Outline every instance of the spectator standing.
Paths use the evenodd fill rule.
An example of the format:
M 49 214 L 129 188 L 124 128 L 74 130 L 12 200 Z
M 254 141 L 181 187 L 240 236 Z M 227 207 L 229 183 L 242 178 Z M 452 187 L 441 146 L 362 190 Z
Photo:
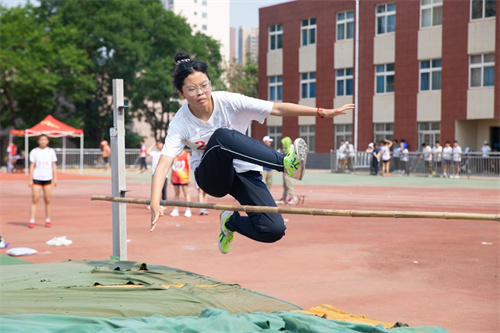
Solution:
M 144 140 L 141 140 L 140 145 L 140 155 L 139 153 L 140 161 L 140 169 L 141 173 L 145 171 L 147 171 L 147 165 L 146 161 L 147 153 L 147 149 Z
M 109 158 L 111 150 L 110 145 L 109 147 L 108 141 L 104 140 L 102 140 L 101 143 L 101 152 L 104 165 L 104 169 L 103 172 L 105 172 L 108 170 L 109 166 Z
M 461 160 L 462 150 L 458 143 L 459 142 L 455 140 L 453 144 L 452 154 L 453 156 L 453 164 L 454 174 L 454 178 L 459 178 L 461 164 Z
M 14 166 L 14 156 L 17 155 L 17 147 L 11 142 L 9 142 L 8 146 L 6 151 L 8 156 L 6 157 L 7 163 L 7 167 L 8 173 L 9 173 L 13 172 Z
M 491 149 L 486 140 L 485 140 L 481 149 L 483 161 L 483 172 L 489 172 L 490 170 L 489 155 L 491 151 Z
M 205 192 L 197 185 L 196 185 L 198 192 L 198 198 L 200 203 L 207 203 L 207 196 L 206 192 Z M 201 209 L 200 210 L 200 215 L 208 215 L 208 213 L 207 209 L 203 208 Z
M 175 201 L 179 201 L 180 195 L 180 189 L 182 189 L 186 203 L 191 201 L 189 193 L 188 188 L 190 177 L 191 168 L 190 163 L 190 154 L 185 150 L 183 150 L 180 155 L 179 155 L 174 159 L 172 167 L 172 175 L 171 179 L 174 189 Z M 174 207 L 174 210 L 170 214 L 170 216 L 179 216 L 179 212 L 177 207 Z M 192 215 L 190 208 L 186 208 L 184 216 L 187 217 L 191 217 Z
M 368 145 L 368 147 L 365 152 L 366 152 L 369 159 L 368 162 L 370 166 L 370 175 L 373 175 L 374 173 L 374 169 L 371 156 L 372 157 L 374 146 L 373 142 L 370 142 Z
M 32 229 L 35 225 L 36 208 L 42 189 L 45 203 L 45 227 L 51 227 L 51 200 L 52 184 L 57 187 L 57 168 L 56 164 L 57 160 L 56 153 L 52 148 L 48 147 L 49 139 L 47 135 L 42 134 L 38 140 L 39 147 L 32 150 L 29 155 L 30 164 L 29 171 L 29 185 L 32 189 L 32 201 L 30 213 L 30 219 L 28 227 Z
M 400 157 L 401 151 L 401 147 L 397 140 L 394 140 L 392 148 L 393 152 L 392 150 L 393 169 L 397 172 L 399 172 L 401 169 Z
M 379 153 L 382 160 L 382 177 L 387 176 L 385 177 L 390 177 L 390 168 L 391 156 L 390 149 L 394 143 L 390 140 L 386 139 L 380 142 L 381 150 Z
M 443 169 L 443 176 L 445 177 L 449 177 L 453 174 L 452 161 L 452 150 L 453 150 L 449 141 L 445 141 L 445 146 L 442 151 L 442 157 L 444 166 Z
M 422 146 L 422 153 L 420 154 L 420 158 L 423 158 L 425 167 L 424 166 L 425 172 L 426 174 L 427 172 L 431 178 L 432 176 L 432 150 L 430 146 L 429 146 L 425 143 L 423 143 Z
M 273 170 L 269 168 L 265 167 L 263 167 L 262 176 L 263 176 L 263 180 L 266 185 L 267 189 L 270 190 L 272 185 L 273 179 Z M 267 146 L 271 146 L 273 139 L 268 136 L 264 136 L 263 141 Z
M 372 163 L 374 171 L 373 175 L 378 175 L 379 171 L 380 155 L 381 154 L 379 154 L 381 150 L 377 143 L 374 143 L 374 148 L 372 152 Z
M 354 155 L 354 150 L 353 145 L 351 145 L 349 141 L 346 140 L 345 143 L 345 159 L 347 166 L 348 169 L 350 173 L 354 170 L 353 169 L 352 159 Z
M 437 175 L 440 176 L 442 172 L 442 151 L 443 149 L 439 141 L 435 141 L 435 147 L 432 148 L 432 152 L 433 158 L 434 164 L 433 162 L 434 169 L 432 175 L 433 176 Z
M 409 153 L 407 147 L 406 149 L 404 145 L 401 141 L 400 146 L 400 157 L 401 171 L 402 169 L 404 173 L 403 175 L 405 176 L 409 176 Z
M 338 171 L 343 172 L 345 167 L 345 161 L 346 157 L 345 150 L 345 141 L 341 139 L 339 148 L 337 152 L 338 170 Z
M 156 149 L 149 152 L 150 157 L 151 155 L 152 161 L 152 176 L 154 176 L 159 160 L 161 156 L 161 152 L 164 146 L 164 142 L 165 141 L 161 140 L 160 141 L 156 141 L 155 145 Z M 167 200 L 167 194 L 168 174 L 163 185 L 162 189 L 161 200 Z M 159 206 L 164 210 L 167 208 L 164 206 Z M 150 206 L 148 206 L 148 209 L 150 209 Z

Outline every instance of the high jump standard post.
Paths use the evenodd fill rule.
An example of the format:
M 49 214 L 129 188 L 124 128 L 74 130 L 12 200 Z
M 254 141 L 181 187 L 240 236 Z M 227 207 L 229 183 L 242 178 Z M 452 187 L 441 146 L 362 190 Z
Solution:
M 125 198 L 126 193 L 125 172 L 125 123 L 124 121 L 125 115 L 123 79 L 113 79 L 113 126 L 110 130 L 111 158 L 112 188 L 112 194 L 114 197 Z M 112 209 L 113 259 L 127 260 L 127 242 L 126 203 L 112 202 Z

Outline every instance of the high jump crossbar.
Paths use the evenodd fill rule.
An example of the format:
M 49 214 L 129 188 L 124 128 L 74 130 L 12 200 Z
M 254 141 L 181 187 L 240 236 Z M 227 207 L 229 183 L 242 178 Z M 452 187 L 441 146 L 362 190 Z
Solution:
M 467 213 L 453 212 L 431 212 L 409 211 L 380 211 L 348 210 L 323 209 L 313 208 L 283 207 L 258 206 L 236 205 L 175 201 L 165 201 L 161 200 L 159 205 L 166 206 L 170 206 L 218 210 L 237 211 L 261 213 L 296 214 L 303 215 L 332 216 L 365 217 L 414 218 L 443 219 L 472 220 L 483 220 L 500 222 L 500 214 Z M 91 201 L 105 201 L 132 204 L 136 204 L 149 205 L 151 200 L 145 199 L 125 198 L 100 195 L 91 195 Z

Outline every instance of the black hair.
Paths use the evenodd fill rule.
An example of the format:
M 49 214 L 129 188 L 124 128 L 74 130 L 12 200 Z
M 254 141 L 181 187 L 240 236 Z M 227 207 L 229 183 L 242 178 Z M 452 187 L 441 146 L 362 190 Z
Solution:
M 426 143 L 422 143 L 422 147 L 424 147 L 428 145 Z
M 43 134 L 42 134 L 37 138 L 39 139 L 43 137 L 48 138 L 46 139 L 50 140 L 48 136 L 49 135 Z
M 208 65 L 200 61 L 195 60 L 191 60 L 188 53 L 177 53 L 174 58 L 176 65 L 174 72 L 171 76 L 173 77 L 173 84 L 176 90 L 182 91 L 182 87 L 186 78 L 191 74 L 198 72 L 204 73 L 210 81 L 210 77 L 208 73 Z

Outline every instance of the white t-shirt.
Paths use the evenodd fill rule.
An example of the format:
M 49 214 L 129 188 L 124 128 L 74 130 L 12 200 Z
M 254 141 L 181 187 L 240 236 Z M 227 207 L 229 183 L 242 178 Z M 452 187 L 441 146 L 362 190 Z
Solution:
M 400 150 L 400 160 L 404 162 L 408 162 L 409 160 L 409 154 L 408 149 L 405 148 L 404 150 Z
M 391 159 L 391 156 L 389 147 L 386 145 L 385 145 L 381 147 L 382 153 L 382 159 L 383 161 L 387 161 Z
M 345 154 L 346 148 L 345 144 L 344 144 L 340 146 L 338 152 L 339 159 L 344 159 L 346 156 L 346 152 Z
M 427 147 L 423 148 L 422 152 L 424 155 L 425 162 L 426 161 L 432 161 L 432 150 L 430 146 L 425 146 Z
M 453 147 L 452 154 L 453 152 L 453 161 L 456 162 L 460 162 L 461 160 L 461 156 L 462 150 L 460 146 L 456 146 L 458 147 Z
M 393 148 L 393 157 L 398 158 L 396 157 L 400 157 L 401 151 L 401 149 L 399 145 L 397 145 L 397 146 Z
M 452 148 L 453 147 L 444 147 L 442 151 L 442 156 L 444 160 L 451 160 Z
M 159 162 L 159 160 L 161 156 L 161 152 L 159 150 L 155 150 L 149 153 L 151 154 L 149 154 L 152 158 L 152 175 L 154 175 L 156 168 Z M 166 178 L 168 178 L 168 173 L 167 176 Z
M 491 149 L 489 145 L 483 145 L 481 148 L 482 153 L 482 157 L 488 157 L 488 155 L 491 151 Z
M 57 157 L 54 150 L 49 147 L 42 149 L 38 147 L 30 152 L 29 156 L 30 162 L 34 163 L 33 179 L 36 180 L 45 181 L 52 180 L 53 176 L 53 162 L 57 162 Z
M 226 128 L 235 130 L 244 134 L 253 119 L 261 124 L 270 115 L 273 106 L 273 102 L 257 99 L 234 93 L 217 91 L 211 93 L 213 101 L 213 112 L 209 120 L 205 122 L 199 119 L 192 114 L 188 107 L 188 103 L 185 103 L 178 111 L 170 124 L 162 154 L 174 158 L 181 153 L 185 146 L 192 148 L 191 163 L 192 169 L 195 170 L 199 166 L 205 147 L 214 131 L 220 128 Z M 252 170 L 257 171 L 262 171 L 262 167 L 254 164 L 234 159 L 233 164 L 236 172 L 241 173 Z
M 437 162 L 441 162 L 442 158 L 442 153 L 443 149 L 442 146 L 438 146 L 440 147 L 433 147 L 432 149 L 432 153 L 435 157 L 435 161 Z

